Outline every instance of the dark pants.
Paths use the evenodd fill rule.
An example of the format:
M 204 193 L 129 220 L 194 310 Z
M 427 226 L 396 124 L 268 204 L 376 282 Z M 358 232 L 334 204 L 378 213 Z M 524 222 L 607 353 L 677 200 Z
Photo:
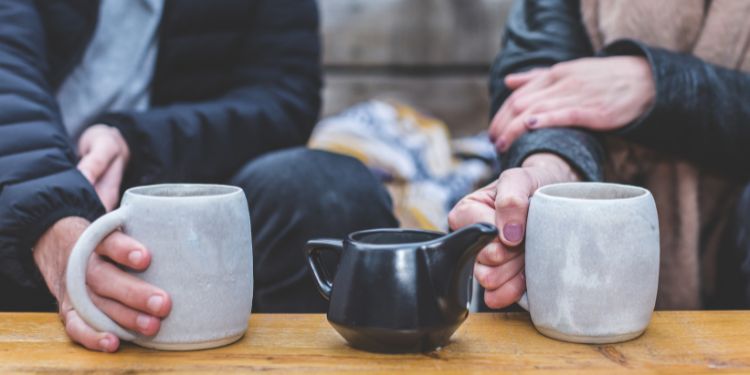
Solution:
M 706 304 L 709 309 L 745 309 L 750 308 L 750 185 L 746 185 L 739 199 L 736 212 L 727 214 L 732 215 L 728 229 L 723 237 L 717 260 L 716 291 L 707 297 Z
M 742 260 L 741 267 L 741 282 L 744 287 L 744 304 L 743 308 L 750 308 L 750 185 L 747 185 L 744 189 L 739 202 L 737 214 L 737 222 L 735 239 L 736 247 Z
M 356 159 L 326 152 L 298 148 L 271 153 L 247 163 L 229 183 L 242 187 L 246 193 L 250 208 L 253 240 L 254 262 L 254 289 L 253 311 L 264 312 L 321 312 L 327 310 L 327 303 L 319 294 L 308 269 L 303 250 L 306 241 L 313 238 L 343 238 L 352 231 L 378 227 L 394 227 L 398 224 L 392 213 L 390 198 L 382 185 L 368 169 Z

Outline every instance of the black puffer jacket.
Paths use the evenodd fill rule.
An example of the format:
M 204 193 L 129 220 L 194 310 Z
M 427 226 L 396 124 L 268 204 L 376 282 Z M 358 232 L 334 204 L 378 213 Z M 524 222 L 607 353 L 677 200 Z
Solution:
M 709 167 L 745 181 L 750 178 L 750 168 L 746 167 L 750 159 L 750 74 L 713 65 L 692 56 L 650 47 L 637 41 L 622 40 L 607 46 L 601 51 L 593 51 L 581 19 L 579 2 L 568 0 L 524 0 L 515 2 L 507 24 L 502 50 L 493 66 L 490 85 L 492 98 L 492 115 L 512 92 L 502 83 L 506 74 L 588 56 L 643 55 L 651 65 L 656 88 L 655 103 L 643 116 L 621 130 L 619 134 L 632 140 L 663 150 L 674 152 Z M 572 129 L 547 129 L 529 133 L 520 138 L 508 152 L 506 167 L 516 167 L 531 153 L 546 151 L 557 153 L 566 159 L 590 180 L 601 179 L 602 148 L 597 139 L 589 133 Z
M 152 110 L 140 113 L 126 112 L 105 114 L 96 121 L 116 126 L 124 135 L 131 150 L 132 159 L 127 170 L 125 186 L 169 181 L 224 182 L 248 160 L 270 150 L 304 144 L 318 116 L 320 86 L 318 20 L 315 0 L 166 0 L 159 32 L 159 51 L 152 86 Z M 26 309 L 49 308 L 50 297 L 32 261 L 32 247 L 42 232 L 61 217 L 78 216 L 93 220 L 104 212 L 92 187 L 76 169 L 77 158 L 62 124 L 53 93 L 80 60 L 95 28 L 99 2 L 92 0 L 5 0 L 0 2 L 0 309 Z

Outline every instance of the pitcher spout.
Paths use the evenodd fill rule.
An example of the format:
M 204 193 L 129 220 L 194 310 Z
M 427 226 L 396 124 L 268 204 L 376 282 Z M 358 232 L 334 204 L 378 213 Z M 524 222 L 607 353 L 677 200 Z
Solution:
M 474 260 L 479 251 L 486 245 L 498 236 L 498 232 L 495 226 L 483 222 L 465 227 L 438 239 L 426 250 L 427 267 L 430 273 L 436 295 L 443 310 L 455 312 L 465 311 L 470 298 L 471 279 Z

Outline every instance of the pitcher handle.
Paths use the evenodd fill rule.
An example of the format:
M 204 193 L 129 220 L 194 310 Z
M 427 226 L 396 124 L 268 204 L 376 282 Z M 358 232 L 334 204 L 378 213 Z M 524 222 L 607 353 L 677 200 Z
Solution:
M 135 334 L 117 324 L 99 309 L 95 305 L 88 294 L 86 283 L 86 269 L 92 253 L 99 243 L 112 232 L 123 225 L 127 221 L 128 213 L 126 208 L 122 207 L 101 217 L 95 221 L 85 230 L 76 243 L 69 257 L 66 274 L 66 283 L 67 293 L 74 308 L 84 321 L 101 332 L 111 332 L 123 340 L 131 341 L 136 338 Z
M 326 300 L 330 300 L 331 293 L 333 285 L 331 275 L 321 262 L 320 256 L 321 252 L 330 251 L 334 253 L 340 258 L 343 247 L 343 241 L 331 239 L 318 239 L 308 241 L 305 246 L 305 251 L 307 255 L 308 264 L 313 274 L 319 291 Z

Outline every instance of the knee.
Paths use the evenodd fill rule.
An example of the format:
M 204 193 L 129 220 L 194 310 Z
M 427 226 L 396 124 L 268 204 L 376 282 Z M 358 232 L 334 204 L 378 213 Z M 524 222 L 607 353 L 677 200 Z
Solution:
M 394 225 L 390 197 L 380 181 L 359 161 L 350 157 L 325 151 L 296 148 L 268 154 L 251 162 L 233 179 L 232 183 L 243 188 L 247 194 L 251 210 L 266 210 L 271 209 L 299 216 L 311 216 L 320 221 L 367 220 L 368 215 L 374 217 L 386 217 L 390 220 L 377 225 Z

